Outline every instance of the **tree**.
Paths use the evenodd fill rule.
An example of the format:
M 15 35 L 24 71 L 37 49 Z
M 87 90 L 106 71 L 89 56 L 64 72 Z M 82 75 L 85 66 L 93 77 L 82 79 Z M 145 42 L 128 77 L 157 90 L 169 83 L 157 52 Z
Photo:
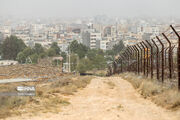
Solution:
M 24 53 L 23 52 L 19 52 L 17 56 L 17 59 L 19 63 L 25 63 L 26 61 L 26 57 Z
M 82 59 L 81 59 L 77 67 L 77 71 L 80 73 L 85 73 L 87 71 L 92 70 L 91 63 L 92 62 L 88 59 L 84 58 Z
M 38 58 L 39 58 L 37 53 L 35 53 L 29 56 L 32 62 L 33 64 L 34 62 L 34 64 L 38 62 Z
M 32 50 L 30 47 L 27 47 L 22 51 L 26 57 L 30 56 L 30 55 L 34 54 L 33 48 Z
M 67 56 L 65 52 L 61 52 L 61 56 L 63 57 L 63 61 L 66 61 L 66 58 Z
M 87 54 L 87 58 L 91 61 L 91 67 L 94 69 L 104 69 L 106 65 L 106 61 L 104 52 L 102 50 L 98 49 L 92 49 L 90 50 L 89 50 Z
M 32 50 L 30 47 L 26 47 L 24 50 L 18 53 L 16 60 L 18 60 L 19 63 L 25 63 L 27 58 L 31 55 L 34 54 L 33 48 Z
M 90 49 L 87 53 L 87 55 L 88 59 L 92 61 L 96 55 L 97 54 L 97 50 L 95 49 Z
M 38 54 L 38 55 L 42 53 L 44 53 L 44 49 L 41 44 L 35 43 L 34 50 L 34 52 Z
M 113 46 L 112 50 L 114 53 L 112 54 L 116 55 L 120 52 L 125 48 L 123 41 L 121 41 L 123 40 L 119 41 L 119 43 Z
M 104 69 L 106 66 L 106 61 L 103 55 L 98 54 L 98 55 L 95 56 L 93 62 L 92 60 L 93 64 L 93 67 L 99 70 Z
M 22 40 L 17 38 L 16 36 L 9 36 L 11 37 L 7 37 L 3 43 L 2 46 L 2 51 L 3 59 L 7 59 L 14 60 L 16 59 L 18 53 L 23 50 L 26 46 Z
M 50 48 L 49 50 L 48 48 L 47 55 L 50 57 L 56 56 L 56 50 L 52 48 Z
M 76 69 L 78 62 L 77 64 L 78 60 L 78 56 L 74 54 L 71 54 L 70 58 L 71 60 L 71 71 L 74 71 Z
M 79 45 L 77 41 L 75 40 L 73 41 L 72 41 L 70 45 L 70 49 L 71 53 L 74 52 L 72 53 L 77 53 L 78 48 L 79 50 Z
M 88 49 L 85 45 L 81 44 L 79 44 L 79 45 L 76 55 L 77 53 L 80 59 L 85 57 L 86 53 L 87 53 Z
M 58 46 L 57 42 L 53 42 L 50 48 L 50 49 L 54 49 L 56 53 L 56 55 L 59 55 L 60 53 L 60 48 Z
M 41 53 L 39 55 L 40 58 L 43 58 L 47 57 L 47 53 L 45 52 Z
M 114 61 L 115 54 L 113 50 L 107 50 L 106 53 L 106 61 L 109 62 Z
M 107 50 L 106 53 L 106 55 L 113 55 L 114 53 L 114 51 L 112 50 Z
M 80 45 L 75 39 L 72 43 L 71 41 L 70 48 L 71 53 L 73 53 L 78 54 L 78 55 L 80 59 L 84 57 L 85 57 L 86 54 L 88 50 L 88 49 L 89 48 L 84 45 L 80 43 Z

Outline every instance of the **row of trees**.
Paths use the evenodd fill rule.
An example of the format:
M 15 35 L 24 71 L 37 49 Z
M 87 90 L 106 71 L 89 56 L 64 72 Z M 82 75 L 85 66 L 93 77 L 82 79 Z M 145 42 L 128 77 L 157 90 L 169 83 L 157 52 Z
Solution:
M 15 36 L 10 36 L 9 38 L 8 36 L 2 44 L 0 44 L 0 53 L 3 59 L 14 60 L 18 60 L 20 64 L 21 63 L 37 63 L 39 58 L 51 57 L 60 55 L 61 53 L 64 57 L 65 55 L 65 53 L 62 53 L 56 42 L 52 43 L 51 47 L 49 49 L 45 49 L 45 48 L 41 46 L 41 44 L 36 43 L 34 47 L 33 48 L 29 47 L 26 46 L 24 42 L 20 39 L 19 39 Z
M 114 46 L 112 50 L 109 50 L 105 52 L 103 50 L 97 49 L 92 49 L 80 43 L 79 44 L 76 40 L 72 42 L 71 43 L 68 49 L 70 50 L 71 54 L 70 59 L 71 57 L 71 70 L 74 71 L 79 71 L 80 73 L 88 71 L 95 69 L 99 70 L 101 69 L 105 69 L 106 66 L 108 62 L 113 60 L 115 55 L 116 55 L 121 51 L 123 50 L 124 46 L 123 42 L 121 41 L 116 45 Z M 11 36 L 6 38 L 4 42 L 0 45 L 0 55 L 1 55 L 3 59 L 14 60 L 18 60 L 20 64 L 21 63 L 37 63 L 39 59 L 47 57 L 60 56 L 64 57 L 64 61 L 66 61 L 66 53 L 61 51 L 56 42 L 52 43 L 51 48 L 47 49 L 41 46 L 41 44 L 35 44 L 34 48 L 28 47 L 27 47 L 21 39 L 19 39 L 15 36 Z
M 112 50 L 109 50 L 105 52 L 103 50 L 97 49 L 90 49 L 84 45 L 80 43 L 76 42 L 78 41 L 73 41 L 70 45 L 70 50 L 72 54 L 71 57 L 71 70 L 76 70 L 80 72 L 80 73 L 88 71 L 95 69 L 99 70 L 101 69 L 105 69 L 106 66 L 108 61 L 112 61 L 117 54 L 124 49 L 124 45 L 122 41 L 121 41 L 116 45 L 114 46 Z

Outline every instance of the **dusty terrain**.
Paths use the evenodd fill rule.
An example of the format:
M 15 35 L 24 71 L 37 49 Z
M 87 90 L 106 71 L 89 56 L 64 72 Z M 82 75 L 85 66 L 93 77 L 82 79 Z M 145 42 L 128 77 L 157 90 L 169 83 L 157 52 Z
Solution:
M 43 59 L 37 64 L 21 64 L 6 66 L 0 66 L 0 80 L 2 79 L 6 79 L 23 78 L 29 78 L 37 80 L 52 79 L 57 79 L 62 76 L 63 76 L 61 66 L 53 66 L 52 63 L 51 59 Z
M 42 113 L 37 116 L 30 116 L 25 114 L 21 116 L 8 118 L 5 120 L 180 120 L 180 111 L 170 111 L 163 108 L 159 107 L 153 103 L 149 100 L 142 98 L 139 94 L 132 86 L 130 83 L 124 80 L 119 77 L 115 77 L 103 78 L 98 77 L 93 79 L 92 79 L 91 83 L 84 89 L 78 92 L 71 96 L 67 96 L 70 98 L 70 105 L 62 108 L 62 109 L 58 114 L 54 113 Z

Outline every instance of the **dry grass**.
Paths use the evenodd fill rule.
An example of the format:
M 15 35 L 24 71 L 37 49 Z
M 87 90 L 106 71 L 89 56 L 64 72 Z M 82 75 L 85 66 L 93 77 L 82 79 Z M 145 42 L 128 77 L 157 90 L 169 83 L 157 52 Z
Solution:
M 153 79 L 146 78 L 142 76 L 135 75 L 134 73 L 124 73 L 120 75 L 122 78 L 128 81 L 132 84 L 135 89 L 137 89 L 140 94 L 145 98 L 149 98 L 158 105 L 168 109 L 172 109 L 176 110 L 176 109 L 180 108 L 180 92 L 179 92 L 175 89 L 169 87 L 169 88 L 164 86 L 156 80 L 151 80 Z
M 164 107 L 170 109 L 175 109 L 175 110 L 179 108 L 180 108 L 180 93 L 178 91 L 174 90 L 168 90 L 163 92 L 157 96 L 153 97 L 152 99 L 156 104 Z
M 140 87 L 141 96 L 142 94 L 145 98 L 153 96 L 158 95 L 158 94 L 163 92 L 163 90 L 162 86 L 156 84 L 155 82 L 151 81 L 143 81 Z
M 22 65 L 20 64 L 16 64 L 18 65 L 4 66 L 0 66 L 0 79 L 4 79 L 17 78 L 28 78 L 40 80 L 43 79 L 51 79 L 63 76 L 63 74 L 62 74 L 60 66 L 45 65 L 37 64 L 26 64 Z
M 93 77 L 91 76 L 69 76 L 63 79 L 59 80 L 58 80 L 53 83 L 49 86 L 50 88 L 48 89 L 51 89 L 47 92 L 54 93 L 60 93 L 66 95 L 73 95 L 74 92 L 77 92 L 78 89 L 81 89 L 86 87 L 90 82 Z
M 138 88 L 139 88 L 142 83 L 143 80 L 141 76 L 136 77 L 136 80 L 133 76 L 132 78 L 133 75 L 131 74 L 132 75 L 125 74 L 120 75 L 125 79 L 132 83 L 133 87 L 137 89 Z
M 53 81 L 49 82 L 45 81 L 45 82 L 32 83 L 21 83 L 1 84 L 0 87 L 0 92 L 5 92 L 16 91 L 16 87 L 24 85 L 25 86 L 30 86 L 35 85 L 36 87 L 36 96 L 31 96 L 33 97 L 27 96 L 21 96 L 23 97 L 16 96 L 4 97 L 0 97 L 0 119 L 14 115 L 20 115 L 24 113 L 33 113 L 31 114 L 36 115 L 40 112 L 45 113 L 50 112 L 57 113 L 61 111 L 61 106 L 66 106 L 70 104 L 69 100 L 68 95 L 72 95 L 80 89 L 82 89 L 86 87 L 90 82 L 93 77 L 91 76 L 83 76 L 85 77 L 70 75 L 66 75 L 68 76 L 64 76 L 58 80 Z

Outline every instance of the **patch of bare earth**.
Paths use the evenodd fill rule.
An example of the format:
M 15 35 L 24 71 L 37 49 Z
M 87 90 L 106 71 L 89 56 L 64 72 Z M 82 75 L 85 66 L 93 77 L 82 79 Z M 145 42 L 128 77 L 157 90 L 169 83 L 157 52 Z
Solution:
M 157 106 L 149 100 L 142 98 L 140 94 L 136 91 L 128 81 L 124 80 L 119 77 L 113 77 L 103 78 L 97 77 L 99 78 L 94 78 L 91 82 L 85 89 L 81 90 L 70 97 L 69 102 L 72 103 L 68 106 L 63 107 L 59 113 L 42 113 L 36 116 L 29 116 L 25 114 L 21 116 L 8 118 L 5 120 L 180 120 L 180 113 L 179 111 L 173 112 L 162 108 Z M 108 86 L 112 86 L 113 84 L 113 89 Z M 106 83 L 111 82 L 113 83 L 108 84 Z

